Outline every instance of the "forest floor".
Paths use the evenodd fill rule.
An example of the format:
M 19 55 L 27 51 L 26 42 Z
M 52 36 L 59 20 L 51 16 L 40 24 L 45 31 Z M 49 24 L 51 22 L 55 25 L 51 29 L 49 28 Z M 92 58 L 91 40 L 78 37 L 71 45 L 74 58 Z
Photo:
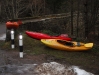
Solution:
M 88 55 L 92 58 L 85 58 L 87 59 L 82 58 L 81 60 L 80 55 L 82 53 L 77 52 L 79 53 L 74 53 L 74 55 L 77 54 L 80 56 L 76 58 L 76 56 L 74 59 L 74 56 L 70 53 L 67 52 L 67 56 L 66 54 L 63 56 L 69 57 L 70 54 L 71 55 L 73 56 L 70 56 L 72 60 L 73 59 L 73 62 L 76 62 L 77 60 L 78 63 L 74 63 L 73 65 L 72 61 L 69 61 L 69 62 L 64 59 L 59 59 L 53 56 L 44 54 L 34 55 L 30 55 L 26 53 L 24 53 L 24 57 L 22 58 L 19 57 L 19 51 L 12 49 L 14 50 L 10 50 L 6 49 L 7 50 L 0 50 L 0 75 L 13 75 L 13 73 L 11 74 L 4 74 L 4 72 L 8 73 L 8 69 L 7 69 L 8 67 L 5 68 L 3 65 L 10 65 L 8 64 L 12 65 L 16 65 L 29 64 L 41 64 L 47 62 L 54 62 L 52 61 L 67 65 L 72 65 L 79 66 L 85 70 L 92 73 L 96 75 L 99 75 L 99 52 L 97 53 L 95 52 L 94 54 L 93 51 L 89 52 L 86 52 L 85 56 L 86 55 L 90 54 Z M 6 29 L 5 26 L 6 25 L 1 25 L 0 28 L 0 35 L 4 34 Z M 4 40 L 0 40 L 1 43 L 2 41 L 2 45 L 5 41 Z M 83 63 L 84 61 L 83 65 L 81 64 L 80 63 L 83 59 Z M 85 63 L 87 60 L 89 60 L 88 63 Z M 85 64 L 84 66 L 84 62 Z M 72 63 L 69 63 L 70 62 Z M 10 68 L 11 70 L 11 67 Z

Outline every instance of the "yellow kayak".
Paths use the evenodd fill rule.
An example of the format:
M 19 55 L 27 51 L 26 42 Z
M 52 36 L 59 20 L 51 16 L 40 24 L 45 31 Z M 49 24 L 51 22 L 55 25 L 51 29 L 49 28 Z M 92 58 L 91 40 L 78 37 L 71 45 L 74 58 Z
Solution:
M 93 47 L 93 43 L 85 43 L 72 41 L 68 41 L 59 39 L 41 39 L 41 42 L 50 47 L 56 49 L 70 51 L 84 51 L 89 50 Z

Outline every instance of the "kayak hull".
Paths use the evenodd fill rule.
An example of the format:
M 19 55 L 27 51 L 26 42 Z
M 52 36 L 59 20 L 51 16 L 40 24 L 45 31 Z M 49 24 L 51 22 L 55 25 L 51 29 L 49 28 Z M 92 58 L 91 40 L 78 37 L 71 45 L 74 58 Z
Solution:
M 85 51 L 89 50 L 93 47 L 93 43 L 87 43 L 87 44 L 80 42 L 79 43 L 80 45 L 78 47 L 77 43 L 79 42 L 72 41 L 73 42 L 59 39 L 41 39 L 41 42 L 49 47 L 60 50 L 73 51 Z M 72 43 L 72 45 L 70 44 L 66 44 L 67 42 L 70 43 Z M 90 44 L 90 46 L 86 46 L 84 45 L 89 45 Z M 61 41 L 61 42 L 57 42 L 60 41 Z M 63 44 L 62 42 L 63 41 Z
M 40 40 L 43 39 L 61 39 L 71 41 L 72 39 L 68 37 L 58 36 L 51 36 L 43 33 L 37 32 L 26 31 L 26 33 L 29 37 Z

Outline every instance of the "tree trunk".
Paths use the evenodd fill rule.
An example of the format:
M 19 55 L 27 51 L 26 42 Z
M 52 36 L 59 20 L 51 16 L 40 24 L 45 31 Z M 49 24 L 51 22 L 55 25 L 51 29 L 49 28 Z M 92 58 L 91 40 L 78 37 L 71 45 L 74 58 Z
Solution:
M 73 37 L 73 0 L 71 0 L 71 34 Z
M 78 36 L 78 32 L 79 20 L 79 12 L 80 0 L 78 0 L 77 7 L 78 7 L 77 18 L 77 38 Z
M 88 0 L 85 0 L 84 7 L 84 18 L 85 30 L 85 38 L 88 37 L 88 30 L 89 32 L 88 27 Z

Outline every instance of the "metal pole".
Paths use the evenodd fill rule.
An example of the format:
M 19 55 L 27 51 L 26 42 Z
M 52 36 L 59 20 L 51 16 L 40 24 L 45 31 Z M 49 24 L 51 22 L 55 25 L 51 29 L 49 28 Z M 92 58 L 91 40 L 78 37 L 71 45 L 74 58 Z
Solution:
M 12 28 L 11 33 L 11 48 L 14 49 L 15 48 L 14 41 L 14 30 Z
M 19 36 L 19 46 L 20 50 L 19 48 L 20 52 L 19 54 L 20 58 L 23 58 L 23 37 L 21 33 Z

